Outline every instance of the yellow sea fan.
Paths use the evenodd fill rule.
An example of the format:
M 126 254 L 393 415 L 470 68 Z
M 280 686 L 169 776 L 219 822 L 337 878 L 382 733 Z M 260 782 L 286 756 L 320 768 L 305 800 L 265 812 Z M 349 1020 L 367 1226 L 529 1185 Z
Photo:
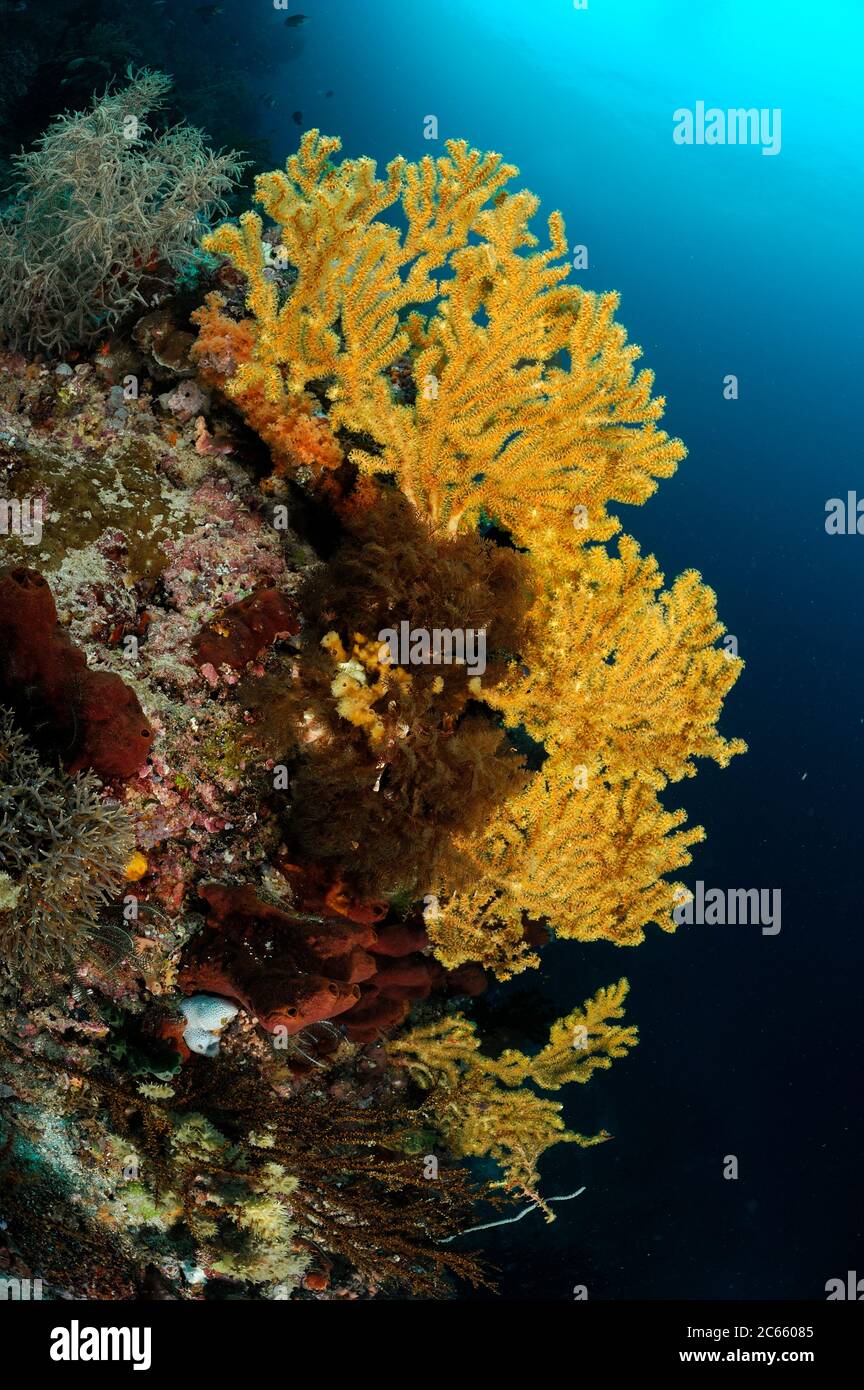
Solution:
M 584 1148 L 603 1142 L 610 1137 L 603 1131 L 591 1137 L 568 1129 L 560 1113 L 563 1107 L 560 1103 L 539 1096 L 527 1089 L 511 1091 L 496 1089 L 488 1078 L 479 1083 L 472 1081 L 471 1099 L 466 1101 L 458 1123 L 446 1128 L 447 1143 L 457 1157 L 489 1157 L 503 1170 L 504 1178 L 490 1187 L 503 1187 L 536 1203 L 551 1221 L 554 1215 L 539 1193 L 538 1163 L 542 1154 L 556 1143 L 574 1143 Z
M 562 1104 L 537 1094 L 530 1083 L 545 1090 L 558 1089 L 569 1081 L 586 1082 L 595 1069 L 609 1067 L 613 1059 L 622 1058 L 639 1041 L 635 1027 L 618 1025 L 629 984 L 624 980 L 599 991 L 581 1007 L 553 1025 L 547 1045 L 533 1057 L 511 1049 L 494 1058 L 483 1055 L 474 1025 L 458 1013 L 418 1026 L 386 1044 L 388 1053 L 428 1091 L 432 1118 L 453 1153 L 461 1157 L 491 1157 L 505 1173 L 501 1185 L 540 1204 L 550 1221 L 553 1214 L 537 1192 L 539 1158 L 552 1144 L 566 1142 L 585 1147 L 607 1140 L 605 1130 L 592 1137 L 568 1130 L 561 1115 Z
M 388 474 L 438 530 L 453 531 L 489 518 L 531 552 L 538 584 L 525 642 L 502 685 L 473 682 L 472 694 L 540 750 L 531 783 L 494 811 L 482 832 L 453 839 L 463 871 L 428 886 L 440 903 L 426 923 L 436 956 L 448 969 L 473 959 L 505 978 L 537 962 L 525 924 L 547 922 L 559 936 L 636 945 L 650 922 L 672 931 L 676 884 L 667 877 L 691 861 L 689 849 L 704 833 L 658 800 L 667 783 L 694 774 L 697 757 L 725 763 L 745 746 L 716 732 L 720 708 L 742 664 L 722 650 L 713 594 L 691 570 L 665 589 L 656 563 L 625 536 L 612 556 L 604 545 L 620 529 L 609 503 L 643 503 L 686 452 L 657 426 L 665 405 L 616 316 L 616 294 L 591 295 L 568 281 L 567 243 L 560 213 L 551 213 L 545 248 L 531 229 L 538 199 L 509 189 L 516 169 L 453 140 L 442 157 L 392 161 L 381 180 L 369 159 L 333 161 L 340 142 L 310 130 L 284 169 L 258 178 L 256 198 L 279 228 L 280 252 L 298 273 L 284 303 L 267 265 L 261 219 L 253 212 L 211 234 L 205 246 L 228 257 L 247 277 L 249 317 L 239 327 L 208 306 L 208 331 L 245 344 L 243 358 L 227 388 L 241 398 L 256 394 L 288 419 L 311 382 L 330 399 L 328 421 L 362 472 Z M 358 650 L 338 655 L 332 691 L 340 713 L 379 744 L 386 735 L 376 704 L 392 676 L 376 675 Z M 398 360 L 411 369 L 415 391 L 396 393 L 389 371 Z
M 501 806 L 481 836 L 468 837 L 460 844 L 470 869 L 470 887 L 448 893 L 446 882 L 439 885 L 439 910 L 426 926 L 437 957 L 450 969 L 468 961 L 479 961 L 503 979 L 537 962 L 524 940 L 525 921 L 547 922 L 558 936 L 586 941 L 605 939 L 622 946 L 640 943 L 649 922 L 673 932 L 676 883 L 665 878 L 690 862 L 689 846 L 705 837 L 699 826 L 684 830 L 685 812 L 664 810 L 652 788 L 639 779 L 610 784 L 597 777 L 582 787 L 574 787 L 571 760 L 559 752 L 549 757 L 529 787 Z
M 281 253 L 297 270 L 297 280 L 283 305 L 266 262 L 259 215 L 249 212 L 205 238 L 205 249 L 227 256 L 247 278 L 252 352 L 226 389 L 240 396 L 259 391 L 288 414 L 311 381 L 330 381 L 331 425 L 370 440 L 356 445 L 350 457 L 366 472 L 391 472 L 406 495 L 442 529 L 472 524 L 485 512 L 540 554 L 612 535 L 619 524 L 605 512 L 608 501 L 643 502 L 684 455 L 683 446 L 655 428 L 665 402 L 652 396 L 652 373 L 633 369 L 640 352 L 614 318 L 617 295 L 592 295 L 570 284 L 563 220 L 557 211 L 548 220 L 550 246 L 542 250 L 528 226 L 539 204 L 531 193 L 506 191 L 517 171 L 494 153 L 481 154 L 462 141 L 447 141 L 447 155 L 411 163 L 396 158 L 380 180 L 370 159 L 331 161 L 340 143 L 313 130 L 306 133 L 284 169 L 258 177 L 256 199 L 279 228 Z M 404 353 L 410 353 L 417 398 L 412 405 L 395 399 L 387 370 Z M 380 218 L 398 202 L 406 229 Z M 577 532 L 572 525 L 575 506 L 587 524 Z M 218 306 L 210 305 L 211 328 L 219 326 Z
M 722 766 L 747 747 L 741 739 L 725 740 L 715 728 L 723 702 L 744 664 L 716 645 L 725 630 L 716 615 L 715 596 L 694 570 L 683 573 L 666 591 L 655 558 L 641 556 L 635 540 L 623 535 L 615 558 L 600 546 L 587 547 L 559 572 L 551 573 L 529 616 L 529 636 L 505 683 L 483 694 L 513 728 L 521 725 L 550 752 L 564 753 L 585 776 L 616 781 L 636 777 L 657 788 L 696 772 L 694 758 L 710 758 Z
M 627 979 L 621 979 L 617 984 L 602 988 L 580 1008 L 552 1025 L 548 1044 L 530 1062 L 530 1077 L 540 1086 L 548 1090 L 556 1090 L 571 1081 L 586 1083 L 596 1069 L 609 1069 L 613 1060 L 623 1057 L 638 1041 L 637 1029 L 631 1025 L 623 1026 L 612 1021 L 623 1017 L 624 1003 L 629 987 Z M 499 1059 L 499 1066 L 506 1066 L 509 1053 L 505 1052 Z

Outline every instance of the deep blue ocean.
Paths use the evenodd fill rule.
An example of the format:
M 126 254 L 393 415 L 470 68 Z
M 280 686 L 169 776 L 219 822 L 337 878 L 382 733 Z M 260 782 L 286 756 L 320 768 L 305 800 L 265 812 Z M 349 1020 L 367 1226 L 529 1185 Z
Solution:
M 260 135 L 280 162 L 310 125 L 341 136 L 345 155 L 419 158 L 452 136 L 503 154 L 548 212 L 562 209 L 570 241 L 587 246 L 589 266 L 577 276 L 588 289 L 621 291 L 620 317 L 668 401 L 664 426 L 686 443 L 690 456 L 642 509 L 620 508 L 624 526 L 672 577 L 691 566 L 717 591 L 720 614 L 747 665 L 726 704 L 721 730 L 748 740 L 749 752 L 722 771 L 708 765 L 664 796 L 709 833 L 682 877 L 715 886 L 782 890 L 782 930 L 770 937 L 754 926 L 685 926 L 631 949 L 563 943 L 544 952 L 543 980 L 522 977 L 506 989 L 539 988 L 560 1013 L 624 972 L 632 984 L 627 1017 L 641 1029 L 638 1050 L 567 1099 L 567 1122 L 586 1133 L 608 1128 L 615 1140 L 588 1151 L 561 1145 L 543 1164 L 545 1190 L 552 1194 L 587 1188 L 547 1226 L 537 1214 L 481 1237 L 508 1298 L 567 1300 L 584 1283 L 591 1299 L 823 1299 L 826 1280 L 864 1267 L 860 1180 L 862 1152 L 860 978 L 864 960 L 860 891 L 864 708 L 860 602 L 864 536 L 826 534 L 825 502 L 864 487 L 862 460 L 862 190 L 864 9 L 852 0 L 591 0 L 585 9 L 555 0 L 289 0 L 309 20 L 293 29 L 269 0 L 225 0 L 224 12 L 203 23 L 191 4 L 153 10 L 221 64 L 231 52 L 256 96 Z M 672 113 L 697 105 L 782 112 L 780 149 L 767 155 L 759 144 L 676 144 Z M 738 1180 L 723 1179 L 724 1160 L 738 1157 Z M 423 137 L 429 115 L 438 118 L 438 142 Z M 738 380 L 738 399 L 724 399 L 724 378 Z M 174 68 L 181 108 L 184 73 Z

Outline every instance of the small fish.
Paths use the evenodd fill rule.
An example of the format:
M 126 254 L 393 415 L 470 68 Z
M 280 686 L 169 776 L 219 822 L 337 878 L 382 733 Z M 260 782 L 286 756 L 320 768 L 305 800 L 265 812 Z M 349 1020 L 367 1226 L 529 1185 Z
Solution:
M 76 72 L 82 67 L 90 66 L 102 69 L 109 74 L 111 70 L 109 64 L 103 60 L 94 58 L 79 58 L 67 64 L 67 70 Z M 60 82 L 61 87 L 75 81 L 74 77 L 67 75 L 62 78 Z
M 224 13 L 224 7 L 213 4 L 209 4 L 197 7 L 195 13 L 201 16 L 203 23 L 208 23 L 216 16 Z
M 326 99 L 328 98 L 332 98 L 335 94 L 333 89 L 329 89 L 325 91 L 318 91 L 318 95 L 322 96 Z
M 292 121 L 299 126 L 303 124 L 303 114 L 301 110 L 297 110 L 292 113 Z
M 90 56 L 79 57 L 69 61 L 67 64 L 67 71 L 75 71 L 84 66 L 90 65 L 94 65 L 110 71 L 110 67 L 105 60 Z
M 307 22 L 308 18 L 305 14 L 299 13 L 287 17 L 284 22 L 286 27 L 297 28 Z
M 265 106 L 270 109 L 274 109 L 278 103 L 278 99 L 273 96 L 267 94 L 263 99 Z

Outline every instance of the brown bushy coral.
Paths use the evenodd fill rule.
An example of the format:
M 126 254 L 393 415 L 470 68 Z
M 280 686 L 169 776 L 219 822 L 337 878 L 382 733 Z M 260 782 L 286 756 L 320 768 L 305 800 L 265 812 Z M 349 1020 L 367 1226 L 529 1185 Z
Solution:
M 502 673 L 504 663 L 519 649 L 525 610 L 533 597 L 535 582 L 529 557 L 507 545 L 500 545 L 474 531 L 441 537 L 396 489 L 385 487 L 378 491 L 373 502 L 348 516 L 340 541 L 324 569 L 311 577 L 303 596 L 304 611 L 319 635 L 336 627 L 346 637 L 358 630 L 376 638 L 379 631 L 407 620 L 416 628 L 470 628 L 486 630 L 488 667 L 483 684 Z M 425 674 L 463 685 L 459 667 L 440 666 Z
M 522 614 L 530 596 L 531 562 L 521 553 L 471 532 L 442 538 L 394 489 L 382 488 L 373 504 L 347 516 L 340 543 L 300 597 L 307 619 L 300 658 L 264 680 L 249 682 L 240 693 L 258 717 L 257 736 L 266 754 L 291 766 L 291 797 L 285 815 L 288 840 L 302 858 L 319 862 L 358 892 L 376 896 L 403 890 L 420 894 L 434 869 L 446 861 L 451 875 L 459 880 L 459 859 L 450 853 L 453 833 L 482 829 L 493 805 L 524 784 L 522 764 L 496 713 L 486 708 L 484 691 L 505 675 L 508 662 L 519 649 Z M 475 629 L 486 632 L 487 668 L 481 680 L 472 679 L 461 665 L 383 666 L 378 658 L 380 633 L 405 621 L 415 628 Z
M 239 1060 L 222 1056 L 213 1059 L 193 1058 L 178 1077 L 173 1096 L 151 1096 L 115 1070 L 67 1068 L 77 1083 L 66 1092 L 67 1125 L 98 1140 L 109 1133 L 137 1158 L 140 1174 L 137 1193 L 117 1191 L 119 1202 L 146 1198 L 157 1223 L 151 1227 L 151 1242 L 170 1225 L 171 1240 L 195 1249 L 213 1272 L 254 1283 L 273 1283 L 281 1265 L 296 1267 L 308 1251 L 333 1256 L 360 1275 L 374 1292 L 378 1286 L 425 1296 L 446 1294 L 449 1274 L 481 1284 L 485 1277 L 476 1259 L 451 1249 L 445 1242 L 471 1222 L 471 1204 L 476 1198 L 461 1168 L 443 1165 L 435 1182 L 424 1176 L 423 1158 L 404 1153 L 410 1134 L 422 1131 L 422 1118 L 405 1105 L 352 1107 L 309 1089 L 288 1099 L 278 1094 L 267 1075 Z M 0 1038 L 0 1058 L 21 1059 L 20 1047 Z M 44 1059 L 31 1057 L 37 1071 L 46 1068 Z
M 99 916 L 104 905 L 120 894 L 134 844 L 132 821 L 120 804 L 102 798 L 100 782 L 90 773 L 73 778 L 45 767 L 14 724 L 11 714 L 0 706 L 0 982 L 17 987 L 28 981 L 43 979 L 51 970 L 66 970 L 77 961 L 99 928 Z

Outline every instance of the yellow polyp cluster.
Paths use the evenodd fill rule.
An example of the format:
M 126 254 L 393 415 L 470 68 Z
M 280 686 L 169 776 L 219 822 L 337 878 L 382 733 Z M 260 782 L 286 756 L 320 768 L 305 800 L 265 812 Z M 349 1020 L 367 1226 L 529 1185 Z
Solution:
M 125 869 L 125 879 L 129 882 L 136 882 L 141 880 L 148 871 L 148 862 L 145 856 L 139 852 L 135 852 L 132 856 Z
M 329 632 L 321 640 L 321 644 L 336 664 L 336 671 L 331 684 L 331 692 L 335 700 L 338 713 L 356 727 L 364 730 L 372 747 L 377 748 L 387 736 L 385 723 L 374 707 L 392 688 L 408 689 L 412 679 L 406 671 L 390 664 L 386 648 L 382 649 L 381 644 L 367 639 L 360 633 L 355 634 L 350 657 L 337 633 Z
M 625 979 L 601 991 L 552 1027 L 548 1044 L 533 1057 L 509 1049 L 495 1059 L 482 1054 L 474 1025 L 459 1014 L 418 1026 L 386 1045 L 389 1053 L 428 1093 L 428 1110 L 452 1152 L 462 1157 L 492 1157 L 505 1173 L 501 1185 L 538 1203 L 551 1221 L 552 1212 L 538 1195 L 538 1161 L 543 1152 L 555 1143 L 566 1142 L 586 1147 L 610 1138 L 603 1130 L 591 1138 L 567 1129 L 561 1116 L 562 1105 L 538 1094 L 528 1083 L 545 1090 L 556 1090 L 570 1082 L 586 1083 L 595 1069 L 606 1069 L 638 1043 L 637 1028 L 618 1024 L 629 985 Z

